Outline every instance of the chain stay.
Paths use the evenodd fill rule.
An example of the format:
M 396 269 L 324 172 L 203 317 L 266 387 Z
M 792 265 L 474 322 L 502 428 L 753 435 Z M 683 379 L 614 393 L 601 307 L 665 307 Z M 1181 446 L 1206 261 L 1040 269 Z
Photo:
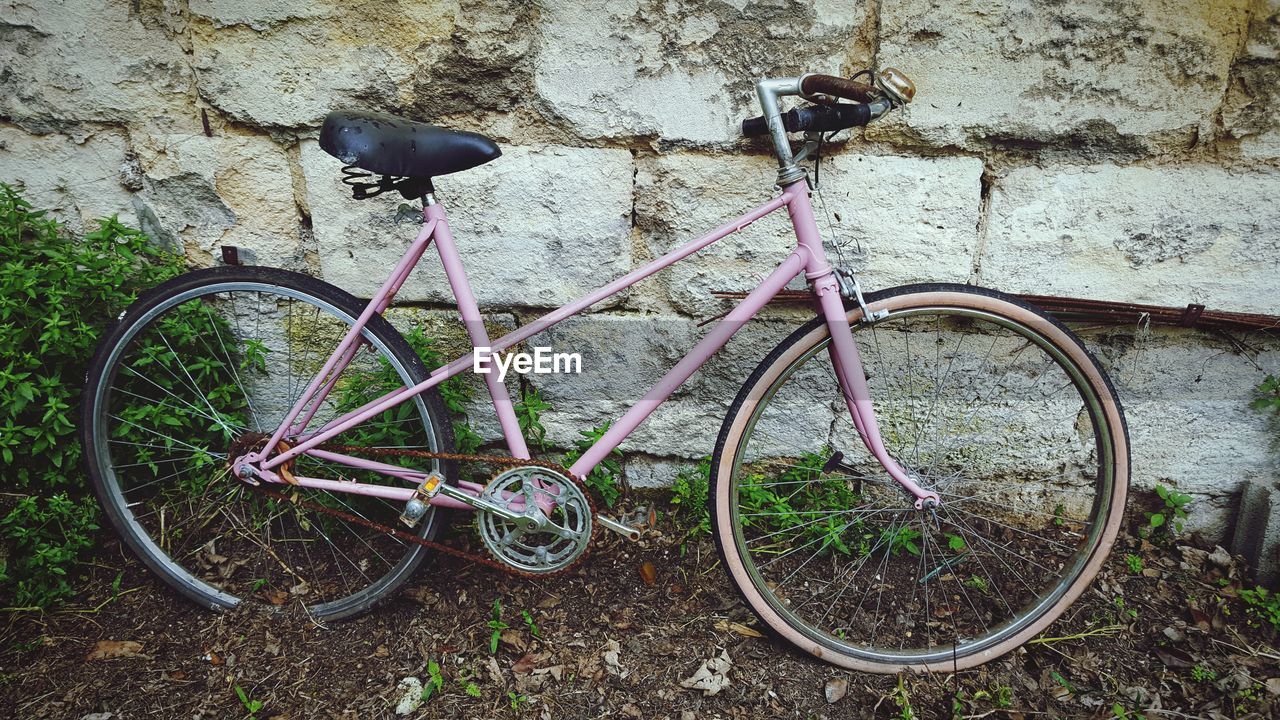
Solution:
M 558 570 L 539 573 L 522 571 L 484 554 L 471 553 L 439 542 L 432 541 L 393 526 L 378 523 L 298 497 L 286 494 L 268 487 L 263 483 L 252 485 L 246 482 L 245 486 L 260 494 L 341 519 L 347 522 L 373 529 L 401 540 L 481 565 L 516 577 L 532 579 L 554 577 L 571 571 L 588 556 L 595 533 L 597 508 L 589 490 L 584 492 L 593 520 L 590 527 L 586 550 L 570 564 Z M 381 456 L 410 457 L 423 459 L 498 465 L 506 469 L 530 466 L 542 467 L 561 474 L 572 481 L 578 481 L 568 470 L 558 465 L 541 461 L 498 456 L 485 456 L 391 448 L 373 448 L 339 445 L 325 445 L 320 448 L 332 452 Z

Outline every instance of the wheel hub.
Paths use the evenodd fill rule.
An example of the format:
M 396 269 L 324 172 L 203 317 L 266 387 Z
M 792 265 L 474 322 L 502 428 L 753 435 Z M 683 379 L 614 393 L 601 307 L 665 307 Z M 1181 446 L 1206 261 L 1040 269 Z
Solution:
M 490 512 L 479 511 L 477 521 L 481 537 L 486 547 L 498 560 L 519 570 L 536 573 L 554 572 L 568 566 L 584 553 L 590 540 L 593 520 L 591 506 L 586 496 L 572 480 L 560 473 L 544 467 L 524 466 L 502 472 L 488 484 L 481 496 L 485 500 L 517 514 L 517 518 L 507 519 Z

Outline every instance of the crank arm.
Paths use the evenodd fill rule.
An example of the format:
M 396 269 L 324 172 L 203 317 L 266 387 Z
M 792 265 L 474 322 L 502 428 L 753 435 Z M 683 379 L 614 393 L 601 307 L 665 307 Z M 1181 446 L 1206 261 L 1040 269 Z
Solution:
M 531 530 L 537 527 L 537 520 L 522 513 L 517 513 L 477 496 L 472 495 L 460 488 L 442 483 L 437 488 L 437 493 L 466 504 L 478 510 L 491 513 L 506 520 L 514 522 L 523 529 Z
M 640 530 L 626 525 L 601 514 L 596 514 L 595 519 L 602 527 L 620 535 L 629 540 L 634 541 L 638 541 L 641 535 Z

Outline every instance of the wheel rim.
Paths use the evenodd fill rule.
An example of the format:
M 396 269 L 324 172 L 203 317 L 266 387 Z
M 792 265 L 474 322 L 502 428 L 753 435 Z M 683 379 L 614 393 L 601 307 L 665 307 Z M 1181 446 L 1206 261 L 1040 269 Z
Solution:
M 254 495 L 229 477 L 225 457 L 235 438 L 250 432 L 270 433 L 353 321 L 352 314 L 310 293 L 265 282 L 221 282 L 181 292 L 136 316 L 105 359 L 105 374 L 92 399 L 94 455 L 103 490 L 125 532 L 156 567 L 218 607 L 232 607 L 248 596 L 278 604 L 298 597 L 318 616 L 334 615 L 394 588 L 418 564 L 423 548 L 314 511 Z M 414 380 L 411 369 L 366 327 L 363 348 L 307 428 L 310 432 L 349 407 Z M 364 435 L 339 435 L 335 443 L 380 445 L 392 441 L 407 447 L 436 450 L 439 442 L 421 397 L 364 424 Z M 385 524 L 393 522 L 400 509 L 386 501 L 300 489 L 300 497 Z M 355 479 L 358 473 L 304 456 L 293 467 L 296 474 Z M 365 473 L 358 480 L 394 484 L 398 481 Z M 419 525 L 425 535 L 436 521 L 432 510 Z
M 794 417 L 800 398 L 823 386 L 815 367 L 835 387 L 825 339 L 801 352 L 767 382 L 738 439 L 731 470 L 729 528 L 749 583 L 771 612 L 815 646 L 877 666 L 948 664 L 957 656 L 984 653 L 1026 629 L 1063 599 L 1099 547 L 1110 511 L 1115 477 L 1109 426 L 1101 401 L 1075 362 L 1032 327 L 992 313 L 970 308 L 926 306 L 897 310 L 861 334 L 859 342 L 885 440 L 892 455 L 944 498 L 937 520 L 911 508 L 913 500 L 892 483 L 861 446 L 836 390 L 830 437 L 847 439 L 839 449 L 852 455 L 831 473 L 820 470 L 835 448 L 798 448 L 791 429 L 788 443 L 777 442 L 777 420 Z M 1093 459 L 1086 503 L 1075 490 L 1069 507 L 1055 508 L 1051 517 L 1027 505 L 1029 482 L 988 484 L 987 495 L 972 494 L 978 478 L 954 467 L 952 457 L 964 444 L 938 445 L 933 457 L 919 451 L 931 418 L 955 420 L 942 402 L 960 347 L 934 342 L 936 371 L 895 374 L 886 357 L 895 355 L 922 360 L 924 354 L 907 346 L 925 339 L 921 319 L 933 316 L 936 336 L 942 335 L 944 312 L 948 325 L 982 324 L 992 338 L 984 357 L 1001 354 L 1000 329 L 1027 348 L 1038 348 L 1076 392 L 1079 411 L 1089 422 Z M 1036 532 L 1009 522 L 1007 508 L 999 521 L 989 506 L 1016 498 L 1019 490 L 1024 499 L 1009 508 L 1033 516 Z M 903 388 L 934 386 L 933 403 L 911 402 Z M 1041 544 L 1043 556 L 1020 555 L 1010 561 L 1018 540 Z M 957 427 L 973 431 L 975 417 L 989 421 L 974 407 Z M 792 453 L 787 469 L 776 465 L 789 457 L 778 449 L 789 443 L 792 450 L 809 449 L 813 455 Z M 817 572 L 825 563 L 833 569 L 825 585 Z M 1028 571 L 1038 565 L 1040 574 L 1056 581 L 1030 577 Z M 810 496 L 814 487 L 824 487 L 822 501 Z M 1009 576 L 1024 588 L 1015 593 L 1008 586 Z M 1048 487 L 1069 485 L 1066 473 Z M 806 416 L 815 434 L 821 424 Z M 897 322 L 904 331 L 889 339 Z M 1062 437 L 1082 436 L 1075 427 Z M 1045 520 L 1058 534 L 1045 534 Z M 791 405 L 791 413 L 769 411 Z M 1062 533 L 1079 535 L 1068 544 Z M 834 501 L 838 511 L 823 513 Z

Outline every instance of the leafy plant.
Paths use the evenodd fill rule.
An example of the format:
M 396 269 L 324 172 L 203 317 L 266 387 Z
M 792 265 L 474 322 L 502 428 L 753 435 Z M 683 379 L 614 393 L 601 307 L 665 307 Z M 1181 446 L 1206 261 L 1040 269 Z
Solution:
M 242 705 L 246 711 L 248 720 L 256 720 L 256 713 L 261 711 L 264 705 L 261 701 L 251 698 L 242 687 L 237 684 L 233 687 Z
M 0 558 L 0 583 L 12 593 L 14 606 L 43 609 L 75 593 L 68 580 L 67 571 L 82 553 L 93 546 L 92 532 L 97 530 L 97 505 L 91 497 L 72 498 L 64 491 L 45 497 L 30 495 L 20 498 L 15 506 L 0 522 L 0 537 L 4 538 L 9 551 L 8 558 Z
M 1137 574 L 1141 573 L 1144 567 L 1144 562 L 1140 556 L 1132 554 L 1125 554 L 1125 561 L 1130 573 Z
M 895 529 L 886 529 L 882 531 L 882 542 L 886 544 L 891 555 L 895 555 L 903 551 L 915 556 L 920 556 L 920 549 L 916 541 L 920 539 L 922 535 L 920 531 L 910 527 L 904 526 Z
M 491 654 L 496 654 L 501 636 L 503 630 L 509 629 L 509 625 L 501 620 L 502 610 L 502 606 L 500 598 L 496 598 L 494 602 L 491 613 L 491 618 L 485 625 L 491 629 L 490 642 L 490 650 Z
M 1158 484 L 1155 489 L 1158 497 L 1163 501 L 1163 508 L 1156 512 L 1146 512 L 1147 525 L 1142 528 L 1140 532 L 1144 537 L 1154 537 L 1160 533 L 1168 536 L 1182 531 L 1188 514 L 1187 507 L 1192 500 L 1191 496 L 1166 487 Z
M 526 696 L 512 692 L 508 692 L 507 694 L 510 706 L 512 710 L 519 710 L 521 706 L 527 703 L 528 699 Z
M 1280 415 L 1280 377 L 1269 375 L 1254 389 L 1257 396 L 1249 405 L 1256 410 Z
M 686 537 L 697 535 L 711 535 L 711 524 L 708 503 L 710 467 L 710 456 L 703 458 L 696 466 L 683 468 L 677 474 L 673 483 L 670 503 L 674 508 L 673 515 L 678 525 L 686 529 Z
M 183 258 L 153 246 L 143 233 L 125 226 L 114 217 L 98 221 L 96 228 L 78 238 L 44 212 L 33 208 L 14 187 L 0 182 L 0 346 L 5 350 L 0 362 L 0 474 L 19 499 L 0 524 L 0 572 L 0 592 L 9 605 L 48 607 L 74 594 L 66 572 L 91 545 L 90 535 L 96 527 L 97 505 L 78 495 L 85 482 L 79 468 L 81 449 L 75 437 L 76 415 L 84 368 L 105 327 L 143 290 L 184 271 Z M 169 413 L 173 408 L 155 407 L 150 412 Z
M 444 679 L 439 664 L 433 660 L 428 661 L 428 677 L 427 681 L 424 685 L 421 698 L 424 703 L 430 700 L 433 695 L 442 690 L 444 683 Z
M 1280 593 L 1270 591 L 1260 586 L 1253 589 L 1243 589 L 1239 591 L 1239 597 L 1245 604 L 1249 615 L 1257 620 L 1270 624 L 1273 629 L 1280 630 Z
M 536 638 L 540 637 L 540 632 L 538 627 L 529 611 L 525 610 L 522 613 L 522 617 L 531 635 Z
M 764 463 L 759 467 L 748 467 L 738 485 L 739 501 L 746 524 L 762 531 L 779 547 L 814 543 L 820 552 L 834 551 L 843 554 L 867 555 L 875 548 L 885 547 L 885 538 L 866 528 L 859 517 L 842 518 L 831 513 L 831 508 L 854 508 L 863 500 L 844 476 L 826 474 L 823 469 L 829 450 L 824 454 L 810 453 L 778 463 Z M 771 548 L 765 545 L 760 551 L 767 551 Z M 879 538 L 882 542 L 873 544 Z
M 597 492 L 608 507 L 612 507 L 621 496 L 622 452 L 616 448 L 594 468 L 582 482 L 589 488 Z M 566 466 L 570 466 L 576 461 L 608 431 L 610 423 L 606 423 L 589 431 L 580 431 L 581 438 L 575 442 L 575 448 L 567 451 L 562 462 Z
M 520 429 L 525 438 L 539 450 L 545 451 L 547 447 L 546 436 L 546 430 L 542 422 L 542 414 L 551 409 L 551 405 L 543 400 L 537 388 L 527 387 L 521 390 L 521 400 L 515 404 L 515 410 Z
M 1199 682 L 1213 681 L 1217 679 L 1217 673 L 1213 670 L 1198 664 L 1192 668 L 1191 673 L 1192 679 Z

